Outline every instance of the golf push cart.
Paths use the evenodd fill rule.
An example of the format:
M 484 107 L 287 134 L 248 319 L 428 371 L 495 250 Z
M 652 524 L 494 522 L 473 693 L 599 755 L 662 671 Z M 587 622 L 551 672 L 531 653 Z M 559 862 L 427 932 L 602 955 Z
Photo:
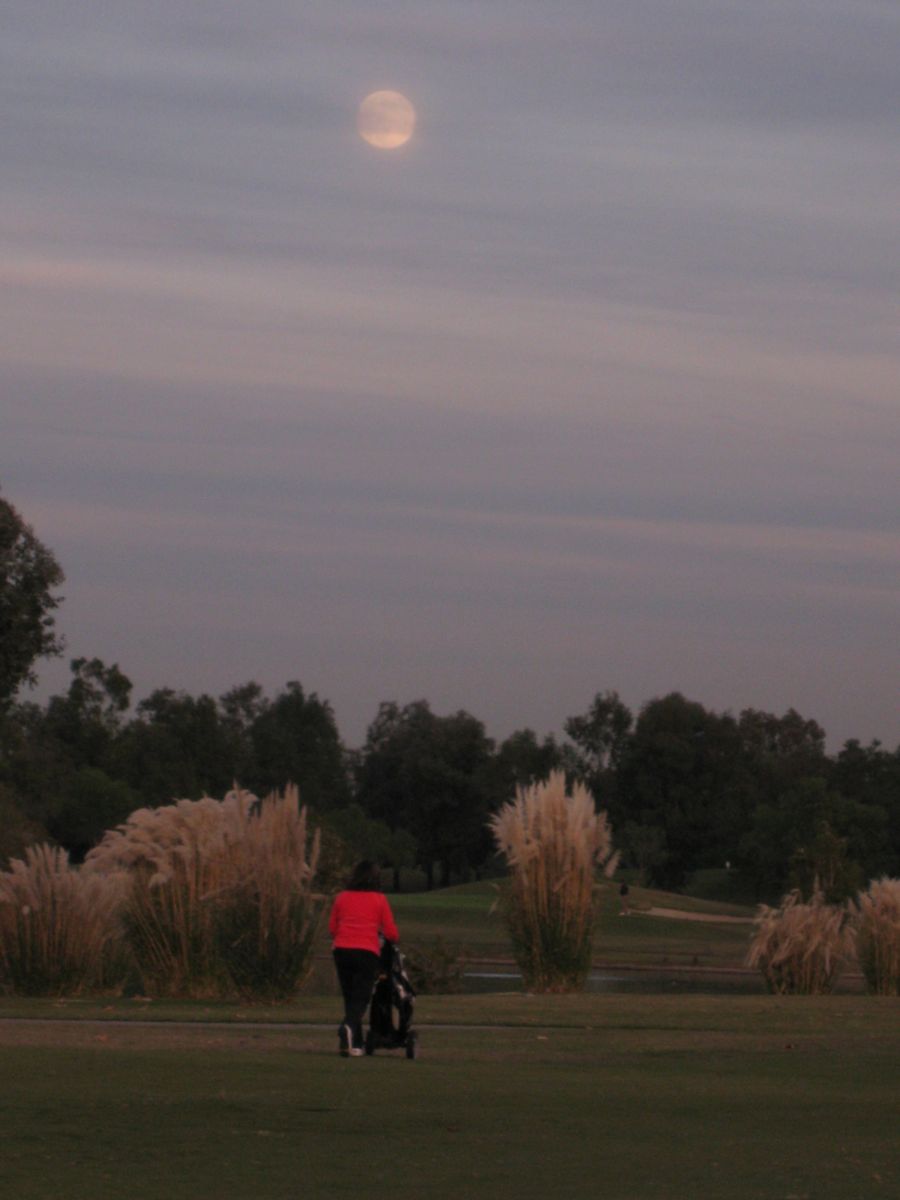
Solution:
M 378 1049 L 404 1049 L 406 1058 L 412 1060 L 417 1057 L 417 1033 L 410 1028 L 416 994 L 407 974 L 403 956 L 394 943 L 385 940 L 381 951 L 379 972 L 373 992 L 370 1009 L 369 1026 L 364 1045 L 365 1055 L 371 1055 Z

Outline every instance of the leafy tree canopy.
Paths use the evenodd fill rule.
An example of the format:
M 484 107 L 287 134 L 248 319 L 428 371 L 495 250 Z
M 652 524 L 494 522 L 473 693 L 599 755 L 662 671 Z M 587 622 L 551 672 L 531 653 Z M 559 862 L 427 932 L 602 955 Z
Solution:
M 443 718 L 433 713 L 426 701 L 418 701 L 401 708 L 395 703 L 382 704 L 370 729 L 357 766 L 357 800 L 371 816 L 386 821 L 392 829 L 407 829 L 415 839 L 421 864 L 432 884 L 434 864 L 440 863 L 445 882 L 452 872 L 480 865 L 492 849 L 485 821 L 500 799 L 493 759 L 494 743 L 487 737 L 483 724 L 464 710 Z
M 530 786 L 537 782 L 546 781 L 552 772 L 563 765 L 562 750 L 553 737 L 549 736 L 540 741 L 533 730 L 527 728 L 513 731 L 498 747 L 496 753 L 496 763 L 500 786 L 505 800 L 512 800 L 517 789 Z
M 11 503 L 0 496 L 0 712 L 7 708 L 21 685 L 35 681 L 34 664 L 39 658 L 61 654 L 62 642 L 54 630 L 54 613 L 62 598 L 53 593 L 64 581 L 63 571 L 52 552 L 41 543 Z
M 587 785 L 608 770 L 615 770 L 619 765 L 626 749 L 633 722 L 632 714 L 614 689 L 596 694 L 586 714 L 569 717 L 565 723 L 565 732 L 576 746 L 576 763 Z
M 727 714 L 718 715 L 676 693 L 649 702 L 642 708 L 618 772 L 619 806 L 613 817 L 614 830 L 618 814 L 633 836 L 624 848 L 655 884 L 669 888 L 680 887 L 689 871 L 699 867 L 720 865 L 734 854 L 742 807 L 741 778 L 736 772 L 739 744 L 735 720 Z M 641 863 L 639 852 L 650 855 Z M 656 831 L 652 837 L 646 837 L 647 829 Z
M 291 681 L 272 702 L 263 702 L 260 696 L 245 691 L 242 698 L 230 692 L 231 718 L 247 721 L 257 771 L 251 782 L 253 789 L 261 795 L 294 782 L 299 787 L 300 801 L 318 809 L 349 803 L 350 791 L 344 751 L 331 705 L 314 692 L 306 694 L 299 682 Z M 243 705 L 244 717 L 239 716 L 240 701 Z

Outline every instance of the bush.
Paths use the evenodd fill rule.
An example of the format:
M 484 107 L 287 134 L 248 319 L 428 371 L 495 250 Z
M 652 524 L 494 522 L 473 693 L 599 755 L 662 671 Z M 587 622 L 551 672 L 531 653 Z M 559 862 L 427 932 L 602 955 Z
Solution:
M 427 945 L 411 946 L 405 949 L 405 960 L 410 980 L 419 994 L 456 994 L 463 990 L 465 964 L 467 953 L 465 948 L 459 944 L 447 942 L 439 936 Z
M 300 808 L 297 789 L 290 786 L 282 797 L 275 793 L 263 801 L 237 789 L 219 801 L 210 798 L 137 811 L 87 856 L 85 869 L 103 875 L 123 873 L 128 877 L 122 920 L 144 990 L 155 994 L 205 996 L 231 993 L 270 998 L 292 994 L 308 972 L 324 898 L 312 891 L 319 850 L 318 834 L 308 834 L 306 810 Z
M 778 994 L 824 994 L 832 992 L 852 949 L 853 940 L 846 909 L 827 904 L 821 892 L 816 892 L 808 903 L 803 903 L 799 892 L 795 890 L 784 896 L 779 907 L 760 906 L 755 922 L 757 927 L 747 958 L 747 966 L 759 968 L 770 992 Z
M 885 878 L 871 882 L 866 892 L 860 892 L 854 905 L 853 914 L 857 943 L 857 953 L 868 991 L 873 994 L 900 996 L 900 879 Z
M 600 864 L 610 876 L 616 867 L 606 815 L 596 811 L 592 796 L 580 784 L 567 796 L 563 771 L 556 771 L 543 783 L 517 790 L 516 800 L 505 805 L 492 819 L 489 825 L 510 869 L 510 877 L 501 885 L 499 903 L 527 990 L 555 993 L 582 989 L 590 968 L 595 909 L 594 898 L 594 869 Z
M 87 875 L 72 867 L 64 850 L 44 844 L 27 848 L 24 858 L 12 860 L 10 870 L 0 875 L 0 980 L 7 989 L 23 995 L 71 995 L 92 987 L 102 987 L 114 983 L 121 968 L 121 950 L 117 917 L 123 892 L 118 879 Z

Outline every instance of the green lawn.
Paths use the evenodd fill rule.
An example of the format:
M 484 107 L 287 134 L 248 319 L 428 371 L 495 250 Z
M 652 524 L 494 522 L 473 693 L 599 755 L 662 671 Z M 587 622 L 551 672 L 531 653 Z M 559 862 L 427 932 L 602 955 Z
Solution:
M 95 997 L 62 1000 L 0 999 L 0 1197 L 20 1200 L 317 1200 L 397 1192 L 409 1200 L 524 1198 L 528 1200 L 892 1200 L 899 1195 L 900 1001 L 852 995 L 819 998 L 701 995 L 594 995 L 543 997 L 520 993 L 419 997 L 416 1014 L 423 1056 L 412 1064 L 399 1055 L 345 1061 L 335 1053 L 339 1008 L 330 963 L 324 958 L 311 988 L 287 1005 L 258 1005 Z M 746 915 L 747 911 L 634 889 L 631 900 L 642 912 L 620 919 L 615 892 L 608 890 L 594 953 L 597 962 L 740 964 L 750 927 L 692 922 L 690 912 Z M 440 934 L 484 957 L 510 955 L 489 886 L 473 885 L 432 894 L 392 897 L 405 945 Z M 682 919 L 648 916 L 649 907 L 682 909 Z
M 900 1195 L 897 1080 L 900 1075 L 900 1004 L 869 998 L 507 996 L 421 998 L 418 1011 L 423 1056 L 413 1064 L 396 1055 L 346 1061 L 336 1055 L 334 1028 L 93 1024 L 84 1022 L 0 1022 L 0 1195 L 18 1200 L 231 1200 L 351 1197 L 398 1190 L 411 1199 L 509 1197 L 620 1200 L 863 1200 Z M 300 1005 L 246 1012 L 253 1017 L 333 1020 L 333 1001 L 313 996 Z M 234 1009 L 195 1005 L 181 1008 L 221 1019 Z M 58 1014 L 89 1010 L 67 1004 Z
M 752 928 L 749 924 L 714 923 L 658 917 L 648 914 L 651 907 L 683 911 L 687 918 L 698 915 L 753 917 L 753 909 L 692 899 L 678 895 L 633 888 L 629 897 L 633 915 L 620 917 L 617 889 L 608 882 L 601 887 L 600 911 L 594 942 L 594 958 L 597 963 L 629 963 L 641 965 L 700 965 L 726 967 L 742 965 Z M 404 942 L 428 941 L 439 932 L 445 939 L 462 944 L 478 958 L 509 958 L 510 945 L 498 913 L 493 911 L 498 892 L 492 884 L 482 883 L 450 888 L 441 891 L 391 896 L 391 901 Z

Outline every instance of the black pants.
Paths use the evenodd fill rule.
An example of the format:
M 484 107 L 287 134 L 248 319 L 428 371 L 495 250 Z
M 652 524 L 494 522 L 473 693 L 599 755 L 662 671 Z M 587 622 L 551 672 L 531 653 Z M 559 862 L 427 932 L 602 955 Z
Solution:
M 333 953 L 345 1007 L 344 1023 L 351 1028 L 353 1046 L 359 1047 L 363 1045 L 362 1019 L 370 1002 L 379 966 L 379 955 L 366 950 L 335 948 Z

